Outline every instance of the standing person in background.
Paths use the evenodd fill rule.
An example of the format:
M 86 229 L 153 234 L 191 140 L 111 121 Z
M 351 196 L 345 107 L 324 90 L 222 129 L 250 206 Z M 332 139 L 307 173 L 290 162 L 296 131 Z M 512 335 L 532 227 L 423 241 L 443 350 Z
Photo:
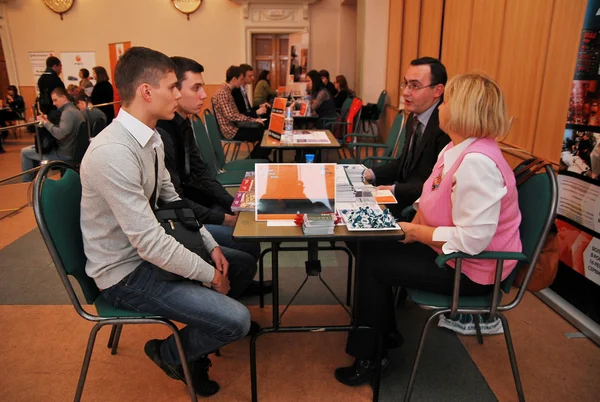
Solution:
M 83 91 L 84 91 L 87 96 L 91 96 L 91 93 L 94 85 L 93 84 L 89 79 L 90 74 L 88 69 L 84 68 L 82 68 L 79 72 L 80 81 L 79 84 L 79 88 Z
M 43 114 L 47 115 L 52 111 L 57 109 L 53 104 L 51 97 L 53 90 L 58 87 L 65 88 L 63 81 L 59 77 L 62 71 L 62 63 L 57 57 L 51 56 L 46 59 L 46 69 L 39 79 L 37 83 L 39 94 L 38 102 L 39 106 L 39 111 Z
M 334 97 L 334 102 L 336 106 L 336 109 L 341 109 L 343 104 L 348 97 L 352 98 L 355 97 L 355 92 L 349 88 L 348 89 L 348 85 L 345 75 L 337 75 L 333 84 L 338 92 Z
M 258 107 L 265 102 L 271 102 L 269 101 L 277 96 L 277 92 L 271 87 L 270 80 L 270 70 L 263 70 L 259 75 L 257 83 L 254 90 L 253 105 L 254 107 Z
M 336 94 L 337 96 L 338 91 L 335 86 L 331 83 L 330 79 L 330 75 L 328 71 L 323 69 L 319 71 L 319 75 L 321 80 L 323 84 L 327 89 L 330 93 L 333 98 Z
M 113 102 L 114 100 L 114 92 L 107 73 L 104 67 L 100 66 L 97 66 L 92 68 L 95 81 L 96 79 L 96 84 L 93 89 L 91 96 L 91 100 L 94 105 Z M 115 116 L 114 107 L 112 104 L 98 108 L 107 116 L 107 124 L 111 123 Z

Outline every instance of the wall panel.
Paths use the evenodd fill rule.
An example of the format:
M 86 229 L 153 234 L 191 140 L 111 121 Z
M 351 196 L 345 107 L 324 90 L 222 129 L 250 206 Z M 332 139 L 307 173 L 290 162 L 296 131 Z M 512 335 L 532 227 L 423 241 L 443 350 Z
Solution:
M 428 56 L 438 58 L 440 53 L 441 30 L 442 22 L 444 0 L 422 0 L 421 5 L 421 23 L 420 28 L 418 57 Z
M 417 57 L 419 46 L 420 21 L 421 15 L 421 0 L 405 0 L 404 5 L 401 56 L 400 67 L 400 83 L 403 79 L 404 74 L 409 66 L 411 61 Z
M 536 155 L 558 163 L 563 139 L 570 93 L 585 11 L 587 4 L 587 0 L 556 0 L 554 10 L 548 48 L 547 59 L 543 76 L 543 85 L 540 98 L 541 100 L 537 116 L 536 134 L 532 151 Z M 564 27 L 572 27 L 566 31 Z
M 474 0 L 473 7 L 471 38 L 469 49 L 467 67 L 467 71 L 479 70 L 484 72 L 496 79 L 500 60 L 500 54 L 498 50 L 501 46 L 504 24 L 504 16 L 506 0 Z
M 386 76 L 386 89 L 388 93 L 388 103 L 394 106 L 398 106 L 399 100 L 400 69 L 401 43 L 403 12 L 404 0 L 390 1 L 388 35 L 387 67 Z
M 471 37 L 471 31 L 473 11 L 473 0 L 446 0 L 444 16 L 444 20 L 442 50 L 442 60 L 446 67 L 449 77 L 466 71 L 468 67 L 469 52 Z

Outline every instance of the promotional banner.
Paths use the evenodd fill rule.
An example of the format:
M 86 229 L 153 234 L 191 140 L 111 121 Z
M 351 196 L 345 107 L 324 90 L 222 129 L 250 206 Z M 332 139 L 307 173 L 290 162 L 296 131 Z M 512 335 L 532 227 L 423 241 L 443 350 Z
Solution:
M 557 222 L 561 262 L 600 286 L 600 74 L 600 0 L 589 0 L 581 38 L 569 105 L 558 179 L 559 185 L 559 200 Z
M 91 73 L 89 78 L 94 85 L 95 83 L 93 79 L 92 68 L 96 66 L 96 53 L 91 51 L 89 52 L 61 52 L 60 58 L 63 67 L 62 74 L 64 83 L 66 87 L 72 84 L 78 86 L 80 81 L 79 74 L 79 69 L 85 68 Z
M 37 52 L 29 52 L 29 56 L 31 64 L 33 74 L 34 78 L 34 83 L 37 85 L 38 78 L 42 75 L 46 68 L 46 59 L 51 56 L 55 56 L 57 53 L 46 51 L 41 51 Z
M 131 41 L 123 42 L 109 44 L 109 50 L 110 68 L 111 76 L 113 84 L 114 96 L 114 101 L 119 101 L 120 97 L 117 89 L 114 83 L 114 75 L 115 67 L 117 63 L 120 58 L 131 46 Z M 117 103 L 115 106 L 115 114 L 118 114 L 120 107 Z

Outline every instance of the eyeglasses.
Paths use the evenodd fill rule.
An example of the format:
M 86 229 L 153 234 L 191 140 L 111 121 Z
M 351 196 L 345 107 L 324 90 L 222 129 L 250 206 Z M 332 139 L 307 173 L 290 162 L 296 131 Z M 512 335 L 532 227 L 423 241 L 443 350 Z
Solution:
M 407 90 L 413 91 L 417 91 L 425 88 L 432 87 L 433 87 L 439 84 L 435 83 L 429 85 L 424 86 L 418 83 L 410 82 L 403 81 L 400 85 L 400 90 L 409 89 Z

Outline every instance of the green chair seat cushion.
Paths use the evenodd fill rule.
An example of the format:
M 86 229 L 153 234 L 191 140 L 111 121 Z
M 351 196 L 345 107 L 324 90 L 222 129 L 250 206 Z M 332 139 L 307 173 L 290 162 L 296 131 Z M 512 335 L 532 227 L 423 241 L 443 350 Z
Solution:
M 416 289 L 406 289 L 408 294 L 412 301 L 419 305 L 430 306 L 438 308 L 450 308 L 452 304 L 452 296 L 439 294 Z M 491 305 L 492 293 L 482 296 L 463 296 L 459 297 L 459 308 L 487 308 Z
M 157 315 L 153 314 L 137 312 L 129 310 L 125 310 L 117 308 L 112 306 L 109 301 L 102 296 L 98 296 L 94 302 L 97 312 L 98 316 L 103 317 L 135 318 L 140 317 L 157 317 Z
M 235 160 L 228 162 L 224 163 L 223 169 L 227 171 L 253 171 L 256 163 L 269 163 L 269 160 L 265 159 L 243 159 L 241 160 Z
M 216 178 L 219 183 L 223 185 L 240 185 L 244 179 L 246 171 L 244 170 L 233 170 L 229 171 L 223 172 L 216 174 Z

